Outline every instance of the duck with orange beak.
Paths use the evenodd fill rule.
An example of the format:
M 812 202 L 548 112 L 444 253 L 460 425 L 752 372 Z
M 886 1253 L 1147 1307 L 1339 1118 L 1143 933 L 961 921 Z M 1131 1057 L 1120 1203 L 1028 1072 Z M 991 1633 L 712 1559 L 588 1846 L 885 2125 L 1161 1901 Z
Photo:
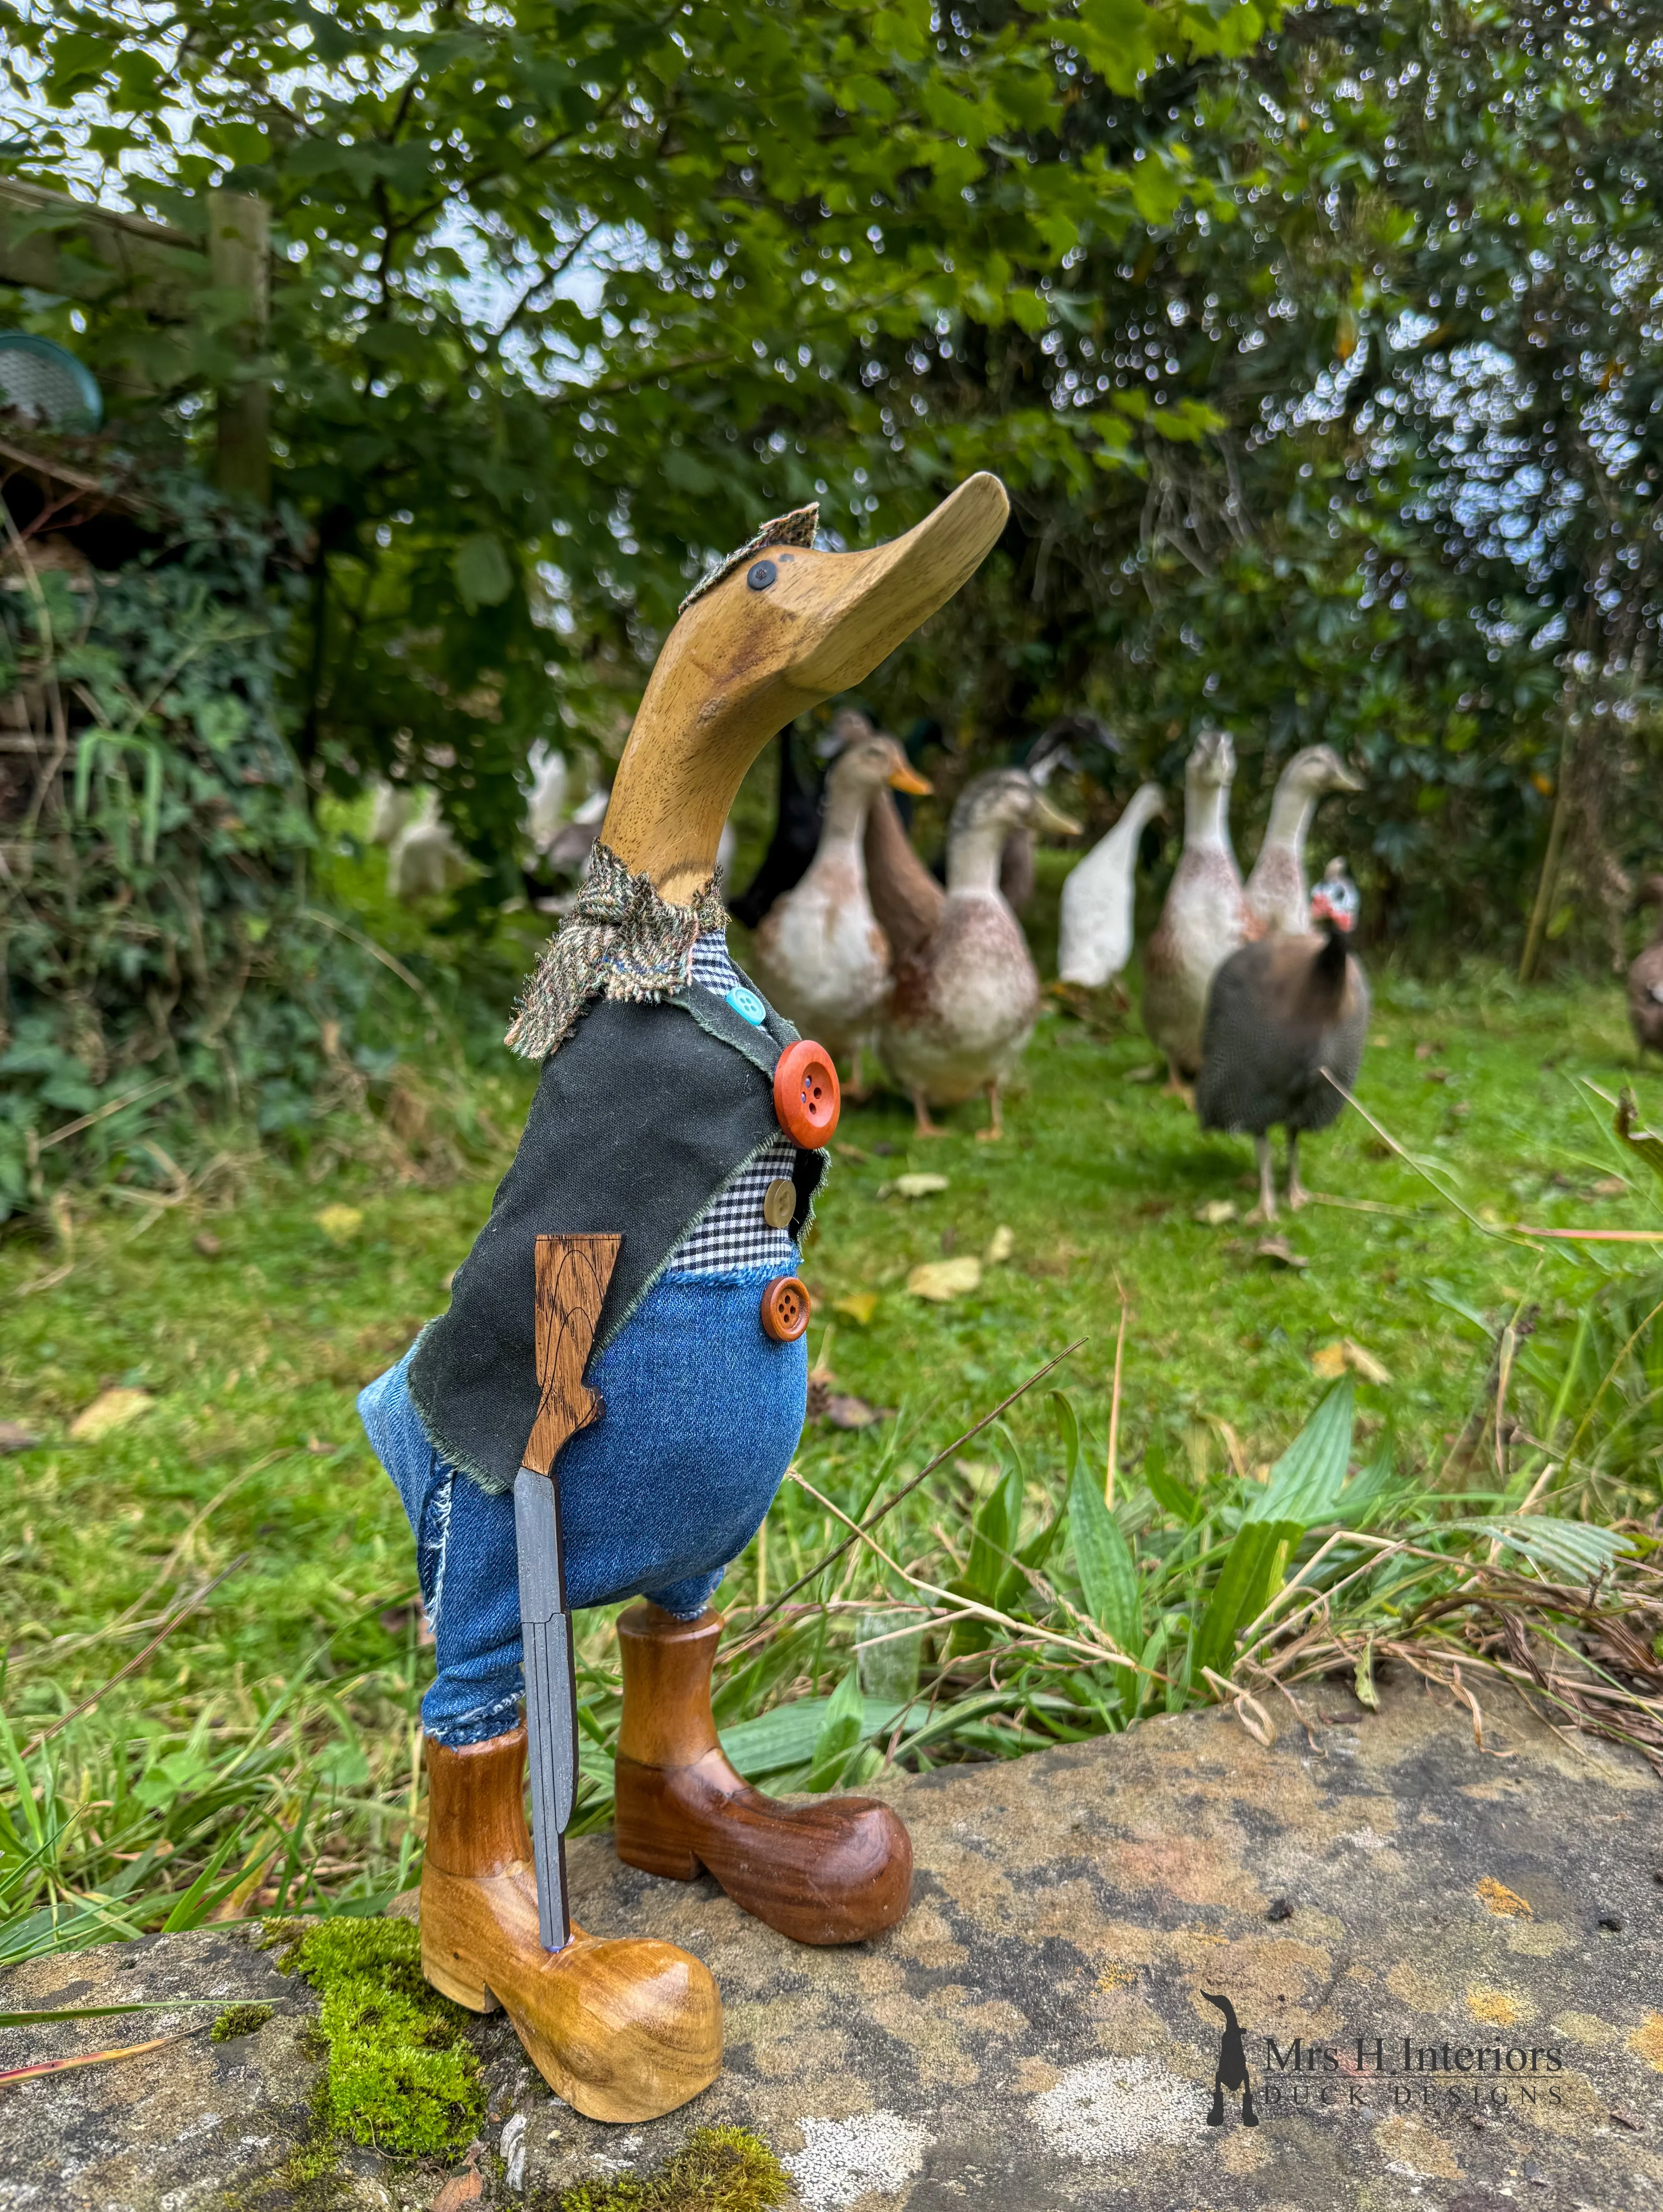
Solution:
M 926 796 L 933 787 L 912 769 L 894 738 L 875 730 L 864 715 L 850 708 L 838 717 L 833 732 L 843 742 L 828 774 L 821 833 L 814 859 L 799 884 L 774 902 L 755 934 L 752 962 L 766 994 L 789 1018 L 848 1064 L 850 1095 L 860 1095 L 862 1047 L 870 1040 L 891 981 L 891 947 L 874 914 L 868 892 L 864 851 L 867 820 L 874 801 L 886 787 Z
M 721 2066 L 721 2003 L 708 1969 L 674 1947 L 638 1937 L 591 1938 L 570 1923 L 559 1846 L 576 1778 L 570 1612 L 636 1597 L 618 1622 L 624 1692 L 616 1770 L 616 1845 L 629 1863 L 682 1881 L 707 1869 L 740 1906 L 804 1943 L 859 1942 L 897 1922 L 910 1900 L 911 1844 L 889 1808 L 860 1798 L 788 1808 L 747 1787 L 721 1753 L 709 1697 L 720 1622 L 709 1601 L 763 1520 L 796 1442 L 806 1406 L 807 1297 L 794 1272 L 837 1118 L 838 1081 L 825 1047 L 800 1036 L 731 963 L 714 869 L 722 829 L 750 762 L 784 722 L 862 678 L 969 577 L 1002 529 L 1008 502 L 996 478 L 973 477 L 904 538 L 868 551 L 816 550 L 813 508 L 773 522 L 691 593 L 655 665 L 619 765 L 590 875 L 527 988 L 508 1042 L 542 1071 L 518 1151 L 440 1316 L 359 1400 L 365 1426 L 410 1516 L 438 1668 L 422 1708 L 431 1798 L 421 1898 L 423 1968 L 434 1984 L 472 2009 L 505 2008 L 531 2057 L 558 2094 L 591 2118 L 634 2122 L 671 2110 L 707 2086 Z M 525 1828 L 523 1692 L 531 1738 L 535 1850 Z

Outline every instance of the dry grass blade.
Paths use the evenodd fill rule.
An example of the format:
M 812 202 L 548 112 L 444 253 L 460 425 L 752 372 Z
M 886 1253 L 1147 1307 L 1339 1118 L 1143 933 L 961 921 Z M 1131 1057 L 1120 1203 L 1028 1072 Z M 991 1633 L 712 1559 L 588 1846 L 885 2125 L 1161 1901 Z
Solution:
M 851 1526 L 852 1533 L 782 1591 L 749 1625 L 743 1650 L 788 1601 L 822 1573 L 937 1470 L 1026 1394 L 1035 1384 L 1081 1348 L 1086 1340 L 1082 1337 L 1042 1365 L 988 1413 L 941 1451 L 857 1528 Z
M 84 2067 L 129 2058 L 160 2050 L 186 2039 L 189 2033 L 199 2031 L 186 2031 L 129 2046 L 115 2047 L 93 2053 L 34 2063 L 19 2068 L 0 2070 L 0 2084 L 19 2082 Z

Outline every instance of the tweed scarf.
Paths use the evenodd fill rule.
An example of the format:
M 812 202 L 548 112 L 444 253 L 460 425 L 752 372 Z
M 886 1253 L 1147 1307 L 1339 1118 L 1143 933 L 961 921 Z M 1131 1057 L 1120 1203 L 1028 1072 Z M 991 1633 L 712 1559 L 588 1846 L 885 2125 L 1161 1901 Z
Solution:
M 697 936 L 725 928 L 727 914 L 714 876 L 701 887 L 691 906 L 672 905 L 659 895 L 648 874 L 632 874 L 610 848 L 598 842 L 574 909 L 551 940 L 525 990 L 504 1042 L 519 1056 L 541 1061 L 559 1048 L 593 998 L 648 1001 L 666 997 L 690 981 L 692 946 Z

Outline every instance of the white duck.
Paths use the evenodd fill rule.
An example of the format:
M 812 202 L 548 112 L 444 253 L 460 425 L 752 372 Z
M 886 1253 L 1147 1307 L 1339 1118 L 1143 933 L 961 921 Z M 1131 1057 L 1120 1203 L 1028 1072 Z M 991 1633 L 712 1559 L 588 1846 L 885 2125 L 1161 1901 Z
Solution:
M 1235 766 L 1233 742 L 1226 732 L 1210 730 L 1199 738 L 1186 763 L 1185 845 L 1156 928 L 1144 948 L 1142 1012 L 1145 1029 L 1169 1061 L 1169 1090 L 1183 1094 L 1199 1072 L 1207 992 L 1216 968 L 1245 941 L 1260 933 L 1251 926 L 1228 828 L 1228 797 Z
M 1148 819 L 1164 811 L 1161 787 L 1152 782 L 1142 784 L 1128 803 L 1114 826 L 1068 875 L 1062 890 L 1057 975 L 1063 982 L 1096 989 L 1112 982 L 1125 967 L 1132 951 L 1136 867 L 1139 841 Z
M 1010 832 L 1025 828 L 1076 836 L 1078 826 L 1056 809 L 1023 770 L 1008 769 L 984 775 L 967 786 L 953 810 L 948 836 L 947 890 L 933 930 L 905 951 L 897 951 L 894 983 L 880 1024 L 878 1051 L 893 1080 L 912 1098 L 919 1137 L 944 1134 L 930 1120 L 929 1106 L 959 1103 L 981 1089 L 989 1097 L 990 1125 L 978 1137 L 1001 1137 L 1000 1088 L 1029 1039 L 1039 1005 L 1039 981 L 1020 925 L 998 888 L 1002 850 Z
M 929 793 L 931 785 L 911 769 L 896 740 L 850 714 L 844 746 L 828 774 L 822 825 L 815 856 L 800 882 L 774 902 L 755 932 L 752 958 L 756 975 L 767 996 L 801 1031 L 851 1065 L 850 1095 L 860 1095 L 861 1048 L 868 1039 L 890 981 L 891 948 L 872 911 L 863 848 L 868 816 L 874 798 L 887 787 L 920 795 Z
M 1356 792 L 1364 788 L 1361 781 L 1347 769 L 1332 747 L 1322 744 L 1303 749 L 1291 758 L 1277 781 L 1264 842 L 1245 886 L 1245 897 L 1255 936 L 1269 931 L 1303 933 L 1310 928 L 1310 898 L 1304 863 L 1305 844 L 1319 799 L 1331 792 Z

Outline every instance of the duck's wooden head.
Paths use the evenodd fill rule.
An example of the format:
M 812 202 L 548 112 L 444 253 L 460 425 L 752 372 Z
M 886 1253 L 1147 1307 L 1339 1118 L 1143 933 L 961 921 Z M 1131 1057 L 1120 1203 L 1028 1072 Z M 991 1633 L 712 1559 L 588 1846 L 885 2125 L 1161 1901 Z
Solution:
M 806 709 L 861 681 L 971 576 L 1002 532 L 1009 504 L 999 479 L 985 472 L 970 478 L 906 535 L 875 549 L 837 554 L 785 544 L 760 550 L 753 561 L 738 565 L 686 605 L 656 661 L 618 767 L 600 836 L 632 872 L 648 873 L 664 898 L 685 903 L 712 872 L 722 826 L 749 765 L 776 732 Z

